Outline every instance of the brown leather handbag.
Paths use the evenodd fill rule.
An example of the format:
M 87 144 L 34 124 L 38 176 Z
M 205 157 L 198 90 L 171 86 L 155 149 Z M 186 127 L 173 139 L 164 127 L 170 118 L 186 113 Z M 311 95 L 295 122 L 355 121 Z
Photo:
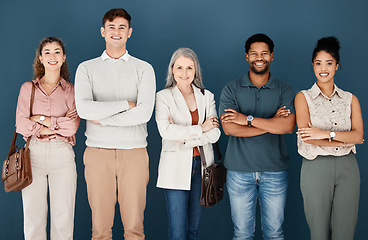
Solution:
M 218 161 L 211 165 L 212 166 L 207 166 L 206 163 L 203 147 L 199 146 L 201 161 L 203 169 L 202 182 L 202 187 L 201 191 L 200 204 L 205 207 L 210 207 L 214 205 L 220 201 L 223 197 L 224 185 L 226 182 L 226 174 L 227 170 L 223 164 L 222 157 L 219 147 L 218 142 L 213 144 L 213 145 Z M 205 110 L 204 122 L 206 119 L 206 114 L 207 116 L 206 109 Z M 205 95 L 204 89 L 201 89 L 202 94 Z
M 202 187 L 200 200 L 200 204 L 205 207 L 210 207 L 214 205 L 220 201 L 223 197 L 224 185 L 226 181 L 226 173 L 227 171 L 223 164 L 222 157 L 219 149 L 218 142 L 213 144 L 218 160 L 218 161 L 210 166 L 206 166 L 205 158 L 203 148 L 202 146 L 199 147 L 200 151 L 202 166 L 203 166 Z
M 25 147 L 20 149 L 15 145 L 17 136 L 18 135 L 15 129 L 10 147 L 7 158 L 3 163 L 2 176 L 2 182 L 4 182 L 4 188 L 5 192 L 15 191 L 17 192 L 23 189 L 32 183 L 32 173 L 30 155 L 29 148 L 29 144 L 32 137 L 28 137 Z M 32 89 L 30 105 L 30 116 L 32 116 L 32 108 L 34 100 L 35 91 L 35 87 L 32 81 Z

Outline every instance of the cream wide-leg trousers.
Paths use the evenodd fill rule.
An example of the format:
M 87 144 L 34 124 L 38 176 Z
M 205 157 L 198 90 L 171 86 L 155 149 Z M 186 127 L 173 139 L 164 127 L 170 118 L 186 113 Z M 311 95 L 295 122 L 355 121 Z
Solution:
M 58 140 L 52 140 L 48 142 L 43 142 L 32 139 L 29 145 L 33 179 L 32 184 L 22 190 L 23 207 L 24 215 L 24 230 L 25 240 L 46 240 L 46 231 L 48 207 L 47 196 L 49 191 L 50 203 L 50 240 L 73 240 L 74 215 L 76 188 L 76 181 L 77 177 L 74 152 L 71 144 Z

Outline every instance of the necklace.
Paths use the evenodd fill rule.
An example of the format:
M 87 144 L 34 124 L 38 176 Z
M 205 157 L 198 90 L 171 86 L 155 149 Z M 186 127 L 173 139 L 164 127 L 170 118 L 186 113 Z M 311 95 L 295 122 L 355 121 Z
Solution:
M 179 88 L 179 91 L 182 93 L 183 97 L 186 97 L 194 93 L 193 90 L 194 89 L 189 89 L 189 92 L 188 93 L 184 93 L 184 91 Z
M 190 92 L 186 94 L 183 94 L 183 97 L 185 97 L 189 96 L 193 94 L 193 92 Z

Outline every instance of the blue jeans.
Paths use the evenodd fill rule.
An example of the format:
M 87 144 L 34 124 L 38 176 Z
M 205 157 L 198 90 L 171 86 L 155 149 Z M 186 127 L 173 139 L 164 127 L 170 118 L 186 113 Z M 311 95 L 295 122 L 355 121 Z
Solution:
M 234 235 L 233 240 L 244 240 L 253 239 L 255 231 L 255 218 L 257 197 L 260 205 L 263 237 L 266 240 L 272 239 L 277 240 L 285 239 L 284 238 L 282 227 L 284 219 L 284 211 L 287 193 L 288 177 L 286 170 L 282 171 L 266 172 L 241 172 L 228 170 L 227 175 L 227 189 L 229 194 L 231 209 L 232 220 L 234 225 Z
M 191 182 L 191 190 L 186 190 L 164 189 L 164 194 L 166 202 L 167 209 L 169 222 L 168 235 L 169 233 L 169 240 L 198 240 L 198 231 L 203 208 L 200 204 L 201 186 L 202 179 L 201 172 L 201 162 L 200 157 L 193 157 L 192 169 Z

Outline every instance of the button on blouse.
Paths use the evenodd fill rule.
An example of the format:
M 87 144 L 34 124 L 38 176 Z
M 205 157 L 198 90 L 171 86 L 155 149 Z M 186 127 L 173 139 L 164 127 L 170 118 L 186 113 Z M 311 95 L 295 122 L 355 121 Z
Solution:
M 49 95 L 42 89 L 39 79 L 37 79 L 32 81 L 35 85 L 35 95 L 33 107 L 33 115 L 41 115 L 51 117 L 51 126 L 48 128 L 56 133 L 52 135 L 40 135 L 40 132 L 43 126 L 39 123 L 33 121 L 29 119 L 30 115 L 30 100 L 32 88 L 32 83 L 28 82 L 24 83 L 21 88 L 19 93 L 16 114 L 16 126 L 17 132 L 23 135 L 25 140 L 31 136 L 35 137 L 41 141 L 49 141 L 53 139 L 63 140 L 75 146 L 75 134 L 78 128 L 80 121 L 79 117 L 73 119 L 66 117 L 66 113 L 70 110 L 76 109 L 74 95 L 74 86 L 62 78 Z
M 351 131 L 351 110 L 352 94 L 340 89 L 335 85 L 333 94 L 329 97 L 325 96 L 315 82 L 311 89 L 302 91 L 306 99 L 308 105 L 311 123 L 313 126 L 323 130 L 332 131 Z M 319 155 L 326 155 L 341 156 L 349 154 L 351 150 L 356 154 L 356 150 L 355 146 L 337 147 L 332 147 L 322 146 L 305 143 L 298 136 L 298 153 L 307 159 L 312 160 Z

